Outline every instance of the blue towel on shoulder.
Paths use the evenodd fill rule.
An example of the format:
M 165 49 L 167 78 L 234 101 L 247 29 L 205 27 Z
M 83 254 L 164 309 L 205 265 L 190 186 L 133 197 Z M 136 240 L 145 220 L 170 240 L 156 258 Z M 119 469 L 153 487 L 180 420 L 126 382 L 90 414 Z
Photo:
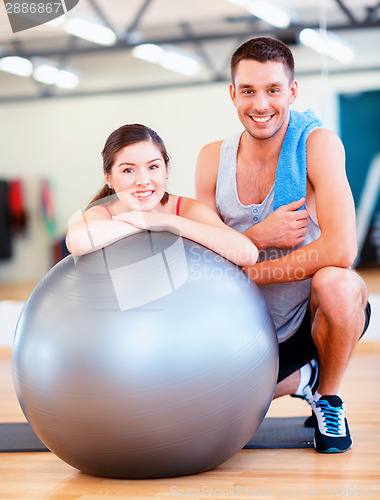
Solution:
M 274 193 L 273 210 L 306 196 L 307 170 L 306 142 L 309 134 L 314 129 L 322 126 L 321 122 L 310 109 L 302 113 L 292 110 L 290 112 L 290 117 L 288 126 L 280 154 L 276 174 Z

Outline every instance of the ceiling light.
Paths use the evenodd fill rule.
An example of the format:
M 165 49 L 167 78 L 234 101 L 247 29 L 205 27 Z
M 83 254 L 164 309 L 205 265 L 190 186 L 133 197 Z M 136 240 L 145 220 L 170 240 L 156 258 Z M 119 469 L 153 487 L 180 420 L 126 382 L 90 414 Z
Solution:
M 275 27 L 284 29 L 290 27 L 290 18 L 289 14 L 285 10 L 278 6 L 266 0 L 229 0 L 229 2 L 244 8 L 250 13 L 259 18 L 263 20 L 269 24 Z
M 248 3 L 249 0 L 227 0 L 231 3 L 235 5 L 237 5 L 245 8 Z
M 74 73 L 70 71 L 64 70 L 59 70 L 59 71 L 56 78 L 55 85 L 60 88 L 66 89 L 70 89 L 74 88 L 78 85 L 79 81 L 79 80 L 78 76 Z
M 290 17 L 285 11 L 271 3 L 263 0 L 255 0 L 253 1 L 249 1 L 246 8 L 250 13 L 263 20 L 269 24 L 275 27 L 284 29 L 290 27 Z
M 342 39 L 336 35 L 328 32 L 322 32 L 307 28 L 301 31 L 299 37 L 302 44 L 312 49 L 318 53 L 323 55 L 327 55 L 343 63 L 347 63 L 352 62 L 355 58 L 355 54 L 352 48 Z
M 54 84 L 58 76 L 58 71 L 59 71 L 57 67 L 46 64 L 41 64 L 36 67 L 33 72 L 33 77 L 36 81 L 50 85 Z
M 157 64 L 164 68 L 184 75 L 191 76 L 195 75 L 201 70 L 201 64 L 197 57 L 190 53 L 184 51 L 172 46 L 168 45 L 159 46 L 154 44 L 142 44 L 133 48 L 131 52 L 133 56 L 139 58 L 148 62 Z
M 79 80 L 78 76 L 72 71 L 60 69 L 53 63 L 49 63 L 49 61 L 42 60 L 36 59 L 38 60 L 34 60 L 34 65 L 33 78 L 37 81 L 49 85 L 55 85 L 60 88 L 71 89 L 78 85 Z
M 33 71 L 33 66 L 31 62 L 27 59 L 21 57 L 15 56 L 8 56 L 0 59 L 0 70 L 20 76 L 26 77 L 31 75 Z
M 44 24 L 45 26 L 49 26 L 54 27 L 61 26 L 63 25 L 65 21 L 64 16 L 63 17 L 62 15 L 58 17 L 53 19 L 52 20 L 45 23 Z
M 70 34 L 78 37 L 101 45 L 110 46 L 116 43 L 117 38 L 113 30 L 105 26 L 93 23 L 86 20 L 75 17 L 71 17 L 66 21 L 64 26 L 64 30 Z
M 189 55 L 185 54 L 173 50 L 165 51 L 162 61 L 160 63 L 161 66 L 172 71 L 185 75 L 190 76 L 196 75 L 200 70 L 200 65 L 199 61 Z
M 153 44 L 142 44 L 134 47 L 131 52 L 134 57 L 141 59 L 148 62 L 153 63 L 159 64 L 162 59 L 164 55 L 164 50 L 160 46 Z

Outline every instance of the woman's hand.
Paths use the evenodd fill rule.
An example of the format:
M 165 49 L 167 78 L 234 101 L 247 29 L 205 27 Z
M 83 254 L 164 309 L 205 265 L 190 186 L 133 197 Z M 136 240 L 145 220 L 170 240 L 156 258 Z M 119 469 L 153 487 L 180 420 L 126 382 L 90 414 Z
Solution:
M 156 231 L 169 230 L 170 222 L 170 214 L 160 213 L 155 210 L 148 212 L 136 211 L 124 212 L 117 215 L 111 219 L 126 222 L 132 225 L 137 228 L 147 230 Z

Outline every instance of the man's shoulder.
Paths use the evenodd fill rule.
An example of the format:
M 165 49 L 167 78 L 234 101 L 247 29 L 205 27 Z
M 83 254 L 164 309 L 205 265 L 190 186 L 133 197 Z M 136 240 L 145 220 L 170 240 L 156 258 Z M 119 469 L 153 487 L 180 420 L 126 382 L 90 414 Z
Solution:
M 223 140 L 219 140 L 219 141 L 212 142 L 207 144 L 201 149 L 200 154 L 200 155 L 205 156 L 212 156 L 219 155 L 221 146 L 222 146 Z
M 207 170 L 209 172 L 217 173 L 219 165 L 220 157 L 220 152 L 223 141 L 219 141 L 213 142 L 204 146 L 201 150 L 198 157 L 197 166 L 197 170 L 201 169 L 203 171 Z
M 195 174 L 196 198 L 214 208 L 215 204 L 215 192 L 219 168 L 220 155 L 220 151 L 223 141 L 217 141 L 205 145 L 201 150 L 198 157 Z
M 201 196 L 199 193 L 204 190 L 206 186 L 215 188 L 219 168 L 220 154 L 220 149 L 223 141 L 217 141 L 208 144 L 203 147 L 198 156 L 195 177 L 196 184 L 197 198 Z
M 326 178 L 330 177 L 333 171 L 341 170 L 343 173 L 345 169 L 345 151 L 342 141 L 336 133 L 328 129 L 323 128 L 319 128 L 310 133 L 310 135 L 307 140 L 307 175 L 310 181 L 314 184 L 316 177 L 325 176 Z
M 337 162 L 338 159 L 343 160 L 343 166 L 345 153 L 343 143 L 337 134 L 331 130 L 324 128 L 318 128 L 311 132 L 307 140 L 307 154 L 308 176 L 315 167 L 319 170 L 323 169 L 323 164 L 331 166 L 331 162 L 326 160 L 336 158 Z
M 316 148 L 323 147 L 343 147 L 341 140 L 337 134 L 331 130 L 326 128 L 321 127 L 315 129 L 311 131 L 307 139 L 307 148 L 312 147 Z

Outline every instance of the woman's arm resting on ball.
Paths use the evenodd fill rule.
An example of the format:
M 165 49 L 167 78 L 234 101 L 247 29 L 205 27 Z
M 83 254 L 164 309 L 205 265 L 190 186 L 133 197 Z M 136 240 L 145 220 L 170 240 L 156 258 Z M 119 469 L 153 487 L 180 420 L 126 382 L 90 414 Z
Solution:
M 141 231 L 133 225 L 111 219 L 108 213 L 102 207 L 94 207 L 86 211 L 82 211 L 79 215 L 75 216 L 75 221 L 70 223 L 66 238 L 66 246 L 71 253 L 78 256 L 93 252 L 127 236 Z
M 221 255 L 237 265 L 244 266 L 251 266 L 257 261 L 258 253 L 257 249 L 251 241 L 245 236 L 224 224 L 211 208 L 195 200 L 188 198 L 183 198 L 181 202 L 181 215 L 179 216 L 172 214 L 148 212 L 130 212 L 121 214 L 113 219 L 126 221 L 143 229 L 158 230 L 166 230 L 182 236 L 198 243 Z

